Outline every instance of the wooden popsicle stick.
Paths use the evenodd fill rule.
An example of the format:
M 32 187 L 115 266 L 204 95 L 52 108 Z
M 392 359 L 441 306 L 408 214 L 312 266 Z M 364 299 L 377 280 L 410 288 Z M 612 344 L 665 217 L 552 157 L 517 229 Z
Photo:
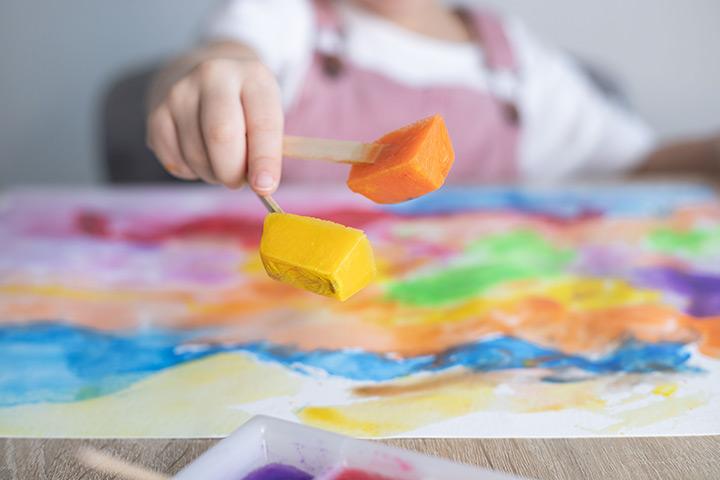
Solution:
M 77 456 L 81 463 L 88 467 L 101 472 L 121 477 L 127 480 L 170 480 L 170 477 L 156 472 L 126 461 L 86 446 L 78 451 Z
M 310 138 L 285 135 L 283 143 L 283 156 L 309 160 L 323 160 L 337 163 L 358 164 L 370 164 L 374 162 L 385 145 L 374 143 L 365 143 L 350 141 L 334 140 Z

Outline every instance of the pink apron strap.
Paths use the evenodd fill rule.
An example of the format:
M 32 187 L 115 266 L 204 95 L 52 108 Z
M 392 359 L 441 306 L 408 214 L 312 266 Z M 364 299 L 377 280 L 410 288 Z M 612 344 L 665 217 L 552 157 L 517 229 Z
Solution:
M 332 0 L 314 0 L 313 2 L 316 19 L 319 29 L 339 30 L 341 26 L 336 10 L 332 4 Z
M 332 0 L 313 0 L 317 26 L 316 50 L 320 57 L 323 70 L 328 77 L 333 78 L 339 77 L 342 72 L 344 67 L 342 59 L 342 55 L 345 41 L 343 28 L 335 6 Z
M 519 126 L 521 122 L 520 111 L 517 104 L 518 87 L 520 68 L 509 37 L 500 17 L 490 12 L 477 10 L 469 13 L 461 11 L 462 16 L 472 29 L 476 38 L 481 44 L 484 53 L 486 66 L 490 71 L 501 74 L 491 79 L 490 89 L 500 103 L 507 121 L 512 125 Z
M 469 16 L 476 34 L 483 45 L 483 50 L 485 54 L 487 66 L 493 70 L 503 70 L 517 73 L 519 66 L 513 48 L 502 21 L 497 15 L 486 11 L 473 11 Z

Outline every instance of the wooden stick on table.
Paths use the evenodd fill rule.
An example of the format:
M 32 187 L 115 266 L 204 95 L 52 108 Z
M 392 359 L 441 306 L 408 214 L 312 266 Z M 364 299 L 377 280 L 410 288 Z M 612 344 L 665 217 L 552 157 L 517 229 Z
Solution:
M 131 463 L 92 448 L 86 447 L 78 451 L 77 456 L 81 463 L 91 468 L 105 473 L 119 476 L 127 480 L 170 480 L 170 477 Z

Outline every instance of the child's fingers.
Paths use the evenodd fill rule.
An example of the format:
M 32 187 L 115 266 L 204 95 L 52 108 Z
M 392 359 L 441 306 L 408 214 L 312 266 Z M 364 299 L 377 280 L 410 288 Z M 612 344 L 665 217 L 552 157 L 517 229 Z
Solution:
M 259 68 L 257 74 L 247 78 L 242 87 L 241 97 L 245 118 L 247 133 L 247 148 L 248 180 L 254 190 L 261 194 L 270 194 L 274 192 L 280 182 L 282 155 L 283 116 L 279 90 L 272 74 Z
M 169 109 L 166 106 L 162 105 L 152 112 L 148 118 L 147 141 L 148 146 L 156 155 L 161 163 L 168 172 L 177 177 L 188 180 L 193 180 L 199 178 L 184 162 L 181 154 L 174 123 Z
M 187 80 L 182 80 L 171 89 L 168 98 L 169 107 L 172 114 L 183 158 L 187 166 L 196 174 L 205 181 L 209 183 L 218 183 L 207 155 L 200 128 L 199 113 L 200 98 L 198 89 Z
M 240 102 L 240 92 L 239 83 L 226 77 L 204 83 L 200 96 L 200 118 L 204 141 L 213 171 L 217 179 L 227 187 L 236 188 L 242 185 L 245 175 L 245 153 L 246 144 L 244 119 Z

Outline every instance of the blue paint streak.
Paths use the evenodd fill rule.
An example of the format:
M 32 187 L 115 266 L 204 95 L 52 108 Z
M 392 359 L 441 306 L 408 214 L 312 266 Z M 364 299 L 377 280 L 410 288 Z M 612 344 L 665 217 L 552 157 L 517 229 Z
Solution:
M 262 360 L 278 363 L 297 371 L 306 373 L 308 368 L 322 371 L 328 374 L 360 381 L 385 381 L 421 372 L 440 371 L 460 366 L 477 371 L 492 371 L 533 367 L 553 369 L 577 368 L 593 374 L 605 374 L 618 372 L 635 373 L 646 373 L 658 371 L 690 372 L 699 370 L 686 365 L 691 356 L 680 343 L 667 343 L 647 344 L 635 341 L 628 341 L 610 354 L 594 360 L 580 356 L 564 354 L 556 350 L 544 348 L 514 337 L 500 337 L 453 348 L 441 354 L 398 359 L 388 356 L 356 351 L 327 351 L 321 350 L 309 352 L 298 351 L 291 348 L 260 344 L 246 346 L 242 350 L 250 352 Z
M 104 395 L 120 390 L 151 374 L 172 366 L 207 355 L 213 352 L 186 353 L 175 347 L 199 334 L 152 330 L 143 330 L 120 334 L 101 332 L 74 326 L 51 323 L 35 323 L 28 325 L 7 325 L 0 328 L 0 406 L 40 402 L 67 402 Z
M 109 394 L 125 388 L 139 380 L 164 369 L 221 352 L 246 352 L 263 361 L 276 363 L 304 374 L 316 371 L 357 381 L 386 381 L 421 372 L 436 372 L 458 367 L 479 371 L 492 371 L 536 367 L 558 372 L 573 368 L 594 375 L 622 372 L 645 373 L 660 371 L 681 372 L 699 372 L 697 368 L 687 365 L 690 355 L 682 343 L 648 344 L 630 340 L 608 355 L 598 358 L 569 355 L 512 337 L 487 339 L 450 349 L 440 354 L 403 358 L 354 350 L 337 351 L 321 350 L 305 352 L 289 347 L 260 343 L 232 346 L 209 346 L 203 349 L 184 349 L 182 343 L 208 332 L 186 331 L 141 330 L 121 333 L 105 333 L 70 325 L 51 323 L 38 323 L 28 325 L 7 325 L 0 327 L 0 407 L 41 402 L 70 402 Z
M 251 353 L 261 360 L 281 364 L 296 371 L 303 373 L 309 373 L 312 369 L 319 370 L 334 376 L 338 376 L 353 380 L 372 380 L 381 381 L 406 376 L 412 373 L 426 370 L 433 361 L 435 356 L 427 356 L 404 358 L 398 358 L 355 350 L 333 351 L 329 350 L 299 351 L 290 347 L 280 346 L 264 343 L 255 343 L 240 348 L 240 350 Z
M 407 215 L 428 215 L 487 210 L 508 210 L 533 214 L 547 215 L 559 218 L 570 219 L 589 212 L 601 213 L 605 215 L 626 217 L 666 215 L 681 206 L 709 201 L 715 198 L 712 190 L 701 186 L 681 185 L 631 185 L 619 187 L 585 187 L 554 189 L 520 189 L 509 187 L 446 187 L 425 196 L 401 204 L 384 207 L 395 213 Z

